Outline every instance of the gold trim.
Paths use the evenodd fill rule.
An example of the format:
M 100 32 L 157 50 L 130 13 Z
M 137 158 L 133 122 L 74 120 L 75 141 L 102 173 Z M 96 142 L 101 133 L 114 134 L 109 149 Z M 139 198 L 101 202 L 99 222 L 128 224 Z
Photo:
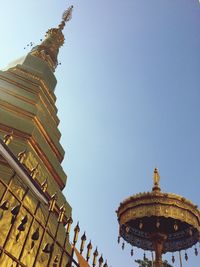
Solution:
M 186 222 L 194 227 L 200 231 L 200 212 L 194 204 L 190 201 L 178 195 L 172 194 L 148 192 L 148 193 L 139 194 L 131 197 L 125 200 L 119 207 L 117 212 L 119 221 L 121 225 L 126 223 L 131 220 L 133 220 L 144 217 L 148 217 L 155 216 L 162 217 L 171 218 Z
M 14 128 L 11 128 L 7 126 L 0 123 L 0 130 L 6 133 L 11 131 L 11 130 L 13 131 L 13 135 L 19 138 L 26 140 L 33 150 L 36 151 L 36 152 L 47 168 L 47 169 L 50 173 L 62 191 L 65 186 L 65 183 L 62 181 L 54 168 L 45 155 L 41 149 L 39 145 L 35 139 L 31 136 L 24 133 Z
M 53 92 L 49 90 L 49 89 L 46 84 L 42 79 L 42 78 L 36 75 L 31 73 L 24 69 L 19 67 L 19 66 L 12 68 L 13 71 L 16 70 L 28 76 L 26 77 L 30 77 L 40 82 L 41 82 L 42 85 L 45 90 L 45 94 L 46 92 L 49 96 L 51 100 L 52 104 L 56 104 L 55 103 L 56 98 Z
M 28 118 L 32 119 L 38 129 L 44 138 L 51 148 L 55 154 L 59 162 L 63 162 L 62 161 L 64 157 L 63 156 L 57 148 L 53 141 L 49 136 L 47 132 L 40 121 L 35 114 L 33 114 L 29 112 L 17 107 L 10 104 L 11 103 L 3 102 L 2 104 L 0 100 L 0 106 L 5 110 L 10 111 L 15 114 L 23 116 L 26 118 L 28 117 Z M 59 142 L 60 136 L 54 132 L 55 134 L 58 139 L 58 144 Z M 53 130 L 52 127 L 51 129 Z
M 57 173 L 47 158 L 44 154 L 36 140 L 32 137 L 28 140 L 28 142 L 32 148 L 32 149 L 36 151 L 37 154 L 43 162 L 44 163 L 48 170 L 51 174 L 61 190 L 65 187 L 65 185 L 63 181 L 62 181 Z

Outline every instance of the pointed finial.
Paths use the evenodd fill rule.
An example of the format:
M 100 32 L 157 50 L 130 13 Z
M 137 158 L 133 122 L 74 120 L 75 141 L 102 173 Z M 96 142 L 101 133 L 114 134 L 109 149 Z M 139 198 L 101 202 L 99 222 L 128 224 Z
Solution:
M 81 244 L 80 249 L 80 253 L 81 255 L 84 249 L 86 238 L 87 240 L 86 236 L 85 231 L 81 238 Z
M 67 219 L 66 233 L 68 235 L 69 235 L 71 228 L 72 222 L 73 224 L 73 220 L 70 216 L 68 220 Z
M 4 142 L 8 147 L 9 143 L 13 140 L 13 130 L 11 133 L 4 135 L 3 143 Z
M 56 193 L 52 195 L 50 200 L 49 201 L 49 211 L 53 212 L 56 204 L 57 198 L 57 193 Z
M 64 205 L 62 205 L 59 210 L 58 222 L 61 223 L 62 223 L 64 218 L 66 209 Z
M 38 169 L 39 165 L 37 162 L 37 165 L 30 170 L 30 175 L 34 180 L 39 172 Z
M 78 235 L 80 231 L 79 222 L 77 222 L 77 224 L 74 229 L 74 236 L 73 243 L 75 247 L 75 243 L 76 244 L 78 239 Z
M 48 187 L 48 182 L 46 178 L 42 183 L 41 186 L 42 191 L 45 193 L 46 192 Z
M 152 190 L 155 191 L 161 191 L 160 186 L 160 178 L 159 173 L 157 168 L 155 168 L 154 171 L 153 179 L 154 181 L 154 185 Z
M 67 22 L 71 19 L 72 15 L 73 6 L 70 6 L 64 13 L 62 17 L 62 20 L 58 27 L 49 29 L 46 33 L 45 38 L 40 45 L 36 46 L 32 49 L 30 53 L 35 56 L 40 58 L 44 61 L 46 61 L 49 66 L 53 72 L 54 72 L 58 64 L 58 59 L 57 59 L 60 47 L 64 44 L 64 40 L 65 40 L 64 36 L 62 32 L 66 23 Z
M 63 13 L 62 17 L 62 21 L 60 25 L 57 27 L 62 31 L 64 29 L 65 25 L 66 22 L 70 21 L 72 17 L 73 5 L 71 6 Z
M 96 265 L 98 254 L 97 246 L 93 254 L 93 262 L 92 266 L 95 267 Z
M 91 239 L 87 246 L 87 252 L 86 259 L 88 263 L 88 259 L 89 260 L 92 248 L 92 246 Z
M 20 152 L 19 152 L 17 156 L 18 156 L 18 159 L 20 163 L 23 163 L 26 157 L 26 149 L 24 150 Z

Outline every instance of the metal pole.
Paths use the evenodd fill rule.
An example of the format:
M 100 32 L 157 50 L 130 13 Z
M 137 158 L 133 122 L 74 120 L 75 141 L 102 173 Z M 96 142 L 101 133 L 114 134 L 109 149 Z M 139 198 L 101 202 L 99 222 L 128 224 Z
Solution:
M 182 261 L 181 252 L 179 250 L 179 257 L 180 263 L 180 267 L 182 267 Z
M 152 258 L 152 267 L 154 267 L 154 258 L 153 251 L 151 252 Z

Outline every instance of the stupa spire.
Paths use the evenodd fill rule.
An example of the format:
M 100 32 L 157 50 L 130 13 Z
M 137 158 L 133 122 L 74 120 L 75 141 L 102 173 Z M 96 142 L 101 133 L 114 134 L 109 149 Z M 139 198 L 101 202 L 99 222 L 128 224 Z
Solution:
M 72 14 L 73 6 L 71 6 L 63 13 L 62 20 L 58 27 L 61 31 L 64 29 L 66 22 L 70 21 L 72 17 Z
M 58 56 L 59 49 L 64 43 L 65 38 L 62 32 L 67 22 L 71 19 L 72 15 L 73 6 L 70 6 L 63 14 L 61 23 L 59 24 L 57 28 L 52 28 L 47 31 L 45 37 L 44 41 L 39 45 L 33 48 L 31 52 L 31 54 L 40 58 L 47 62 L 50 67 L 54 72 L 58 64 L 57 56 Z

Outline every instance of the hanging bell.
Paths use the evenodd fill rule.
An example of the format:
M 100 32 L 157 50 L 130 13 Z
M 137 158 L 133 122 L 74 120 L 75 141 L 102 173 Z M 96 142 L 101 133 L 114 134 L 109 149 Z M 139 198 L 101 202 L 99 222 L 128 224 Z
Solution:
M 177 231 L 178 229 L 178 225 L 176 221 L 174 225 L 174 230 Z
M 31 239 L 35 241 L 37 241 L 39 238 L 39 228 L 37 228 L 33 234 L 32 233 Z
M 123 251 L 125 247 L 125 243 L 123 241 L 122 245 L 122 249 Z
M 195 248 L 195 255 L 198 256 L 198 251 L 196 247 Z
M 10 206 L 10 203 L 6 200 L 1 204 L 0 208 L 4 211 L 8 210 Z
M 13 224 L 18 214 L 20 209 L 20 205 L 16 205 L 18 206 L 13 207 L 11 211 L 12 215 L 11 222 L 11 224 Z
M 160 223 L 159 218 L 156 223 L 156 228 L 159 228 L 160 227 Z
M 143 228 L 143 224 L 141 220 L 139 224 L 139 229 L 142 229 Z
M 49 243 L 45 244 L 45 245 L 42 251 L 45 253 L 48 253 L 46 254 L 50 253 L 51 249 L 51 245 L 52 244 Z
M 186 252 L 185 254 L 185 260 L 187 261 L 188 260 L 188 256 Z
M 5 135 L 4 136 L 3 142 L 7 145 L 9 145 L 9 144 L 13 139 L 13 131 L 12 133 Z
M 59 261 L 59 256 L 58 253 L 54 259 L 54 263 L 58 263 Z
M 189 228 L 188 232 L 189 236 L 192 236 L 193 234 L 193 232 L 191 228 Z
M 175 261 L 175 258 L 173 254 L 172 256 L 172 263 L 176 262 Z
M 11 212 L 13 216 L 17 216 L 19 212 L 20 208 L 20 205 L 16 205 L 16 206 L 12 208 Z
M 144 252 L 143 259 L 145 262 L 147 260 L 146 255 Z
M 119 245 L 120 242 L 120 236 L 118 236 L 118 240 L 117 241 Z
M 131 256 L 133 256 L 134 252 L 132 248 L 131 251 Z

